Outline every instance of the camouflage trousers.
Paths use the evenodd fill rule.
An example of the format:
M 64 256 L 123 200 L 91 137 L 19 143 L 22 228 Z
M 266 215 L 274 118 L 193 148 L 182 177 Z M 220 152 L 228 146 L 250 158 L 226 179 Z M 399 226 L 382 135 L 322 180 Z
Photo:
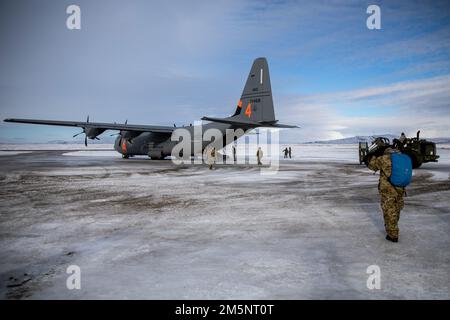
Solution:
M 393 187 L 388 181 L 388 184 L 382 183 L 380 184 L 381 206 L 383 213 L 385 228 L 388 235 L 392 238 L 398 238 L 399 234 L 398 222 L 400 217 L 400 212 L 404 206 L 404 202 L 403 198 L 404 190 L 403 188 L 399 188 Z

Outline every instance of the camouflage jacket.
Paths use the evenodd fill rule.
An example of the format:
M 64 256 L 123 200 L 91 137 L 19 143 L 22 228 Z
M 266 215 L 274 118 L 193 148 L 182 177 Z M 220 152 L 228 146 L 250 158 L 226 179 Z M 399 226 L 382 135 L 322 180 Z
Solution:
M 369 169 L 376 172 L 380 171 L 379 187 L 378 187 L 380 191 L 386 190 L 389 191 L 395 191 L 392 189 L 396 189 L 399 192 L 403 191 L 404 189 L 400 187 L 395 187 L 390 183 L 389 178 L 392 172 L 392 166 L 390 154 L 386 154 L 379 157 L 373 157 L 370 161 L 368 165 Z

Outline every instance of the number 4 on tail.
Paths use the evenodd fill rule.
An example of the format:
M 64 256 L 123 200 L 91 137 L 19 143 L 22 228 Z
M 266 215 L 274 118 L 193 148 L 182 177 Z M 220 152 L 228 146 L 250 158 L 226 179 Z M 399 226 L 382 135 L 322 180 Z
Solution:
M 245 115 L 249 117 L 250 118 L 252 113 L 251 108 L 251 103 L 248 103 L 248 104 L 245 111 Z

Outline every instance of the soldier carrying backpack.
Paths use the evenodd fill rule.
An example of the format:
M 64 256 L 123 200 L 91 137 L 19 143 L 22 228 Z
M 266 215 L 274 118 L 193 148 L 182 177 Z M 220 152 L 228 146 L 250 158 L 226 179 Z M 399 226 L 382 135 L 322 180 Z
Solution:
M 386 232 L 387 232 L 386 240 L 394 242 L 398 242 L 399 232 L 398 223 L 400 216 L 400 212 L 405 204 L 403 198 L 405 191 L 405 187 L 410 183 L 412 175 L 412 164 L 409 156 L 401 153 L 395 148 L 387 148 L 382 156 L 378 157 L 372 157 L 368 165 L 369 169 L 376 172 L 380 170 L 380 176 L 378 188 L 381 198 L 381 207 L 383 211 Z

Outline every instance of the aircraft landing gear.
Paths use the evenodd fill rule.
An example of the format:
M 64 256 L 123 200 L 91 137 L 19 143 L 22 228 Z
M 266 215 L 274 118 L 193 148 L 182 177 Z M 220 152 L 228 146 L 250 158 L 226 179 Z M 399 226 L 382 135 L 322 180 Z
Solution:
M 124 154 L 122 154 L 122 158 L 125 159 L 129 159 L 129 156 Z

